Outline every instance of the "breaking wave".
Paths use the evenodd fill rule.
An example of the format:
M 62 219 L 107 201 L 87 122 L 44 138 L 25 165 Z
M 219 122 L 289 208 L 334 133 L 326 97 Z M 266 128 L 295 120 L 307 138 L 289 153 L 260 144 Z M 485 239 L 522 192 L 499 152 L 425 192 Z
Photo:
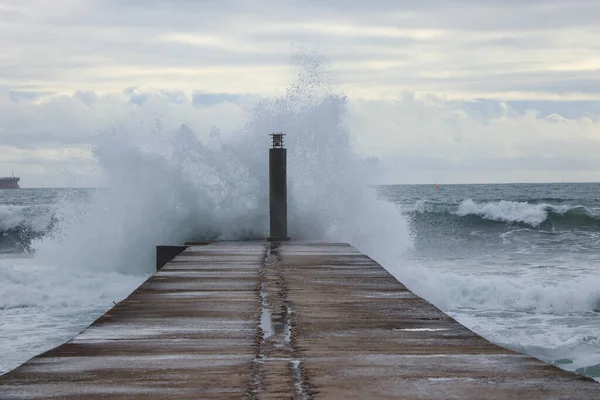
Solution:
M 12 205 L 0 205 L 0 253 L 23 253 L 30 252 L 32 241 L 40 238 L 52 231 L 57 221 L 52 211 L 46 207 L 35 207 Z
M 438 204 L 432 205 L 423 200 L 418 201 L 407 213 L 415 219 L 439 220 L 437 222 L 455 223 L 482 227 L 489 226 L 514 225 L 547 230 L 562 229 L 600 230 L 600 211 L 583 205 L 570 205 L 566 204 L 556 205 L 544 203 L 509 201 L 478 202 L 467 199 L 458 204 Z
M 600 276 L 570 279 L 560 282 L 533 282 L 524 280 L 520 277 L 494 276 L 467 276 L 414 268 L 399 268 L 392 271 L 394 275 L 413 290 L 445 311 L 468 310 L 480 311 L 487 310 L 535 313 L 549 313 L 596 312 L 600 311 Z
M 209 132 L 197 132 L 188 123 L 166 128 L 159 119 L 148 126 L 147 115 L 136 115 L 100 135 L 93 153 L 108 183 L 107 189 L 95 193 L 88 205 L 62 203 L 57 212 L 58 227 L 33 245 L 45 262 L 97 270 L 110 270 L 135 274 L 151 272 L 154 265 L 154 247 L 158 244 L 179 244 L 191 240 L 265 238 L 268 232 L 268 152 L 271 132 L 283 132 L 288 150 L 288 204 L 290 236 L 297 239 L 307 238 L 337 240 L 351 243 L 363 251 L 373 253 L 379 248 L 392 247 L 400 252 L 410 244 L 407 223 L 396 207 L 385 200 L 380 200 L 368 184 L 372 174 L 371 161 L 356 154 L 351 147 L 350 133 L 345 127 L 346 97 L 335 85 L 321 56 L 300 51 L 294 57 L 297 78 L 281 95 L 259 101 L 248 114 L 247 123 L 232 131 L 224 133 L 214 126 Z
M 5 323 L 0 345 L 0 373 L 83 328 L 111 304 L 123 298 L 154 269 L 155 246 L 159 244 L 178 244 L 192 240 L 266 238 L 268 231 L 268 151 L 271 132 L 283 132 L 288 150 L 288 204 L 290 236 L 296 239 L 310 238 L 348 242 L 369 255 L 392 249 L 399 255 L 410 243 L 406 221 L 395 205 L 380 199 L 369 186 L 371 161 L 356 154 L 351 147 L 350 133 L 345 127 L 346 97 L 332 81 L 322 57 L 305 52 L 295 54 L 296 79 L 280 95 L 260 101 L 248 113 L 245 124 L 227 132 L 214 127 L 206 133 L 183 121 L 168 126 L 151 105 L 136 106 L 125 118 L 98 135 L 92 151 L 107 185 L 93 192 L 83 201 L 66 198 L 55 201 L 44 216 L 48 223 L 37 223 L 36 217 L 22 215 L 17 208 L 6 211 L 5 231 L 13 238 L 27 237 L 24 241 L 35 253 L 34 257 L 5 260 L 0 276 L 0 292 L 9 294 L 0 306 Z M 166 120 L 172 120 L 180 114 L 176 112 Z M 86 293 L 81 300 L 77 294 L 81 291 Z M 39 325 L 52 326 L 44 331 Z M 58 333 L 60 326 L 69 328 Z M 176 107 L 194 107 L 183 104 Z

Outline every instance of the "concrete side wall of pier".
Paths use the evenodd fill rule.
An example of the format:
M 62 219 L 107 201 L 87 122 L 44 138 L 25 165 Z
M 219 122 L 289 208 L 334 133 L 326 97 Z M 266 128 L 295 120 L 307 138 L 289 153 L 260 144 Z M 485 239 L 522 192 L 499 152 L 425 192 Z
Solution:
M 133 293 L 69 342 L 30 360 L 20 367 L 0 377 L 0 399 L 197 399 L 201 398 L 392 399 L 600 399 L 600 386 L 594 381 L 497 346 L 483 339 L 408 290 L 375 262 L 347 244 L 292 242 L 282 244 L 258 242 L 219 242 L 203 246 L 191 246 L 171 261 Z
M 165 265 L 186 249 L 189 246 L 160 245 L 156 247 L 156 271 L 158 271 Z

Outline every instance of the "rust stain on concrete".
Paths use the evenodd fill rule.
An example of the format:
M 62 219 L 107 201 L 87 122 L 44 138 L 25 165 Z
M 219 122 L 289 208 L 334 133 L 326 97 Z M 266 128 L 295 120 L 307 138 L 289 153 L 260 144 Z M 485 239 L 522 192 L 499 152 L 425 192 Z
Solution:
M 600 399 L 600 386 L 592 380 L 492 344 L 464 327 L 426 301 L 413 294 L 374 261 L 345 244 L 291 241 L 283 244 L 259 242 L 222 242 L 190 247 L 170 262 L 129 296 L 69 342 L 32 359 L 18 368 L 0 377 L 0 399 L 198 399 L 202 398 L 301 399 L 450 399 Z

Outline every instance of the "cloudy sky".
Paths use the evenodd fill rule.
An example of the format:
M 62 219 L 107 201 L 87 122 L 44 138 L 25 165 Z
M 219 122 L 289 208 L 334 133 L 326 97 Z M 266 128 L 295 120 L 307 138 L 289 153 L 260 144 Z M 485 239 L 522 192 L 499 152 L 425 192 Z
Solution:
M 93 185 L 97 171 L 90 150 L 100 130 L 132 116 L 148 118 L 159 113 L 170 124 L 192 121 L 197 132 L 208 132 L 214 125 L 227 132 L 243 124 L 249 107 L 258 99 L 281 92 L 294 76 L 289 62 L 298 45 L 323 54 L 350 104 L 345 120 L 358 153 L 380 159 L 380 183 L 421 183 L 547 181 L 600 181 L 600 2 L 593 0 L 428 0 L 319 1 L 229 0 L 0 0 L 0 176 L 15 170 L 25 187 Z

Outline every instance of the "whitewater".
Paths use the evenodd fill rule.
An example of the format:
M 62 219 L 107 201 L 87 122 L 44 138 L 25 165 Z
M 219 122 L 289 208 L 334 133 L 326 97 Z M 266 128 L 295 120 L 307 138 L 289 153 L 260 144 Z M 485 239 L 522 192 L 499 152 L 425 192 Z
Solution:
M 600 243 L 600 203 L 596 194 L 600 188 L 599 183 L 562 183 L 558 184 L 446 185 L 439 190 L 432 185 L 380 187 L 381 196 L 398 205 L 409 222 L 413 247 L 403 255 L 403 266 L 394 270 L 395 275 L 410 288 L 471 329 L 495 343 L 594 378 L 600 378 L 600 276 L 600 255 L 597 250 Z
M 155 245 L 160 244 L 180 244 L 188 240 L 265 238 L 268 226 L 268 150 L 271 132 L 285 132 L 288 151 L 288 195 L 289 235 L 295 238 L 329 239 L 360 244 L 375 249 L 400 251 L 410 244 L 406 222 L 394 205 L 379 198 L 368 184 L 374 172 L 370 161 L 354 154 L 350 134 L 344 126 L 347 100 L 318 55 L 300 52 L 294 56 L 295 81 L 278 95 L 258 101 L 249 112 L 245 123 L 230 133 L 215 127 L 208 132 L 196 132 L 184 121 L 177 127 L 166 127 L 158 115 L 154 121 L 141 121 L 135 116 L 115 123 L 100 134 L 91 149 L 108 185 L 95 190 L 38 190 L 2 191 L 0 201 L 4 209 L 2 244 L 5 249 L 0 261 L 0 327 L 3 333 L 0 344 L 0 370 L 4 372 L 74 335 L 143 282 L 153 272 Z
M 280 93 L 259 101 L 249 111 L 244 124 L 230 131 L 214 128 L 207 132 L 195 131 L 185 120 L 175 127 L 166 127 L 158 120 L 142 123 L 133 116 L 105 129 L 93 145 L 93 155 L 108 185 L 97 189 L 28 189 L 0 192 L 0 369 L 4 373 L 30 358 L 69 339 L 141 284 L 153 271 L 155 245 L 205 239 L 250 239 L 266 237 L 268 225 L 268 197 L 267 152 L 270 132 L 285 132 L 288 151 L 289 235 L 296 239 L 310 238 L 348 242 L 378 261 L 408 287 L 486 338 L 505 346 L 595 377 L 599 376 L 600 350 L 598 307 L 600 275 L 596 272 L 600 206 L 592 197 L 598 186 L 568 187 L 503 185 L 442 187 L 418 186 L 370 187 L 377 174 L 373 161 L 359 155 L 352 145 L 353 133 L 346 128 L 347 99 L 319 55 L 301 53 L 295 56 L 295 80 Z

